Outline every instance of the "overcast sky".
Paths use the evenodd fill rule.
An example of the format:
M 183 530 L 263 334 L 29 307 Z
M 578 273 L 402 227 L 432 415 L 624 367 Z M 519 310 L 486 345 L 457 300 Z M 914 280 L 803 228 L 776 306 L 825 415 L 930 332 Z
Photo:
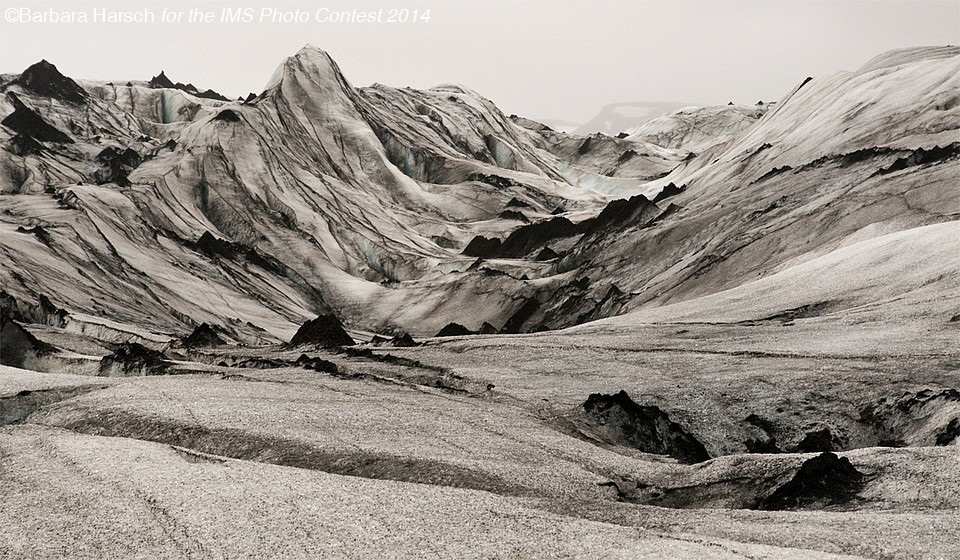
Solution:
M 233 97 L 261 90 L 278 64 L 308 42 L 331 53 L 352 85 L 384 84 L 424 88 L 443 83 L 461 83 L 492 99 L 507 113 L 584 122 L 607 103 L 626 101 L 673 101 L 708 104 L 778 99 L 805 77 L 855 69 L 880 52 L 901 46 L 960 44 L 960 5 L 958 1 L 672 2 L 621 1 L 613 2 L 486 1 L 410 2 L 224 2 L 210 1 L 116 2 L 0 0 L 4 15 L 0 28 L 0 72 L 18 72 L 44 57 L 71 77 L 109 80 L 148 79 L 163 68 L 171 79 L 214 89 Z M 91 11 L 95 8 L 184 12 L 196 7 L 219 13 L 224 6 L 250 6 L 259 20 L 263 7 L 305 12 L 311 21 L 304 23 L 59 24 L 10 22 L 9 9 Z M 315 21 L 318 9 L 352 10 L 429 9 L 429 22 L 326 24 Z

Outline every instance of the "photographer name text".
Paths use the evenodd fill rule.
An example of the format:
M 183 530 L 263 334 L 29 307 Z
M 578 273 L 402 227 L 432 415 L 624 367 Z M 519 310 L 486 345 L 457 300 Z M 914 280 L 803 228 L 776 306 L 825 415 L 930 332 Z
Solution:
M 428 23 L 431 17 L 429 9 L 387 8 L 374 9 L 332 10 L 328 8 L 307 9 L 283 9 L 275 7 L 253 8 L 225 8 L 218 10 L 195 8 L 177 10 L 166 8 L 159 10 L 146 8 L 132 11 L 101 8 L 82 10 L 35 9 L 27 7 L 11 7 L 4 11 L 4 21 L 8 23 L 65 24 L 208 24 L 212 23 L 229 24 L 399 24 Z

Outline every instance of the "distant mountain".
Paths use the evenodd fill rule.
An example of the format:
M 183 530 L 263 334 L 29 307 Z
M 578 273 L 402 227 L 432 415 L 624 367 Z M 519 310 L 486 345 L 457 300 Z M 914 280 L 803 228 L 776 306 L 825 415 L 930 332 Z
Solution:
M 651 119 L 690 105 L 689 103 L 675 102 L 624 102 L 609 104 L 603 107 L 599 113 L 585 123 L 574 129 L 573 133 L 581 135 L 593 134 L 598 132 L 613 136 L 631 129 Z
M 558 132 L 573 133 L 584 124 L 576 122 L 559 119 L 538 119 L 539 122 Z
M 775 103 L 768 103 L 751 106 L 733 105 L 694 107 L 686 107 L 650 120 L 625 132 L 630 140 L 649 142 L 665 148 L 681 149 L 696 153 L 734 137 L 755 124 Z

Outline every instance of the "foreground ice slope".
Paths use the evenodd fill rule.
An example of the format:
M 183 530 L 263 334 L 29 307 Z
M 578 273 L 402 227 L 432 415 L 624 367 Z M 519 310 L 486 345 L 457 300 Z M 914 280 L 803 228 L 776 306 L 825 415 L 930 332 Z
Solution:
M 844 558 L 827 553 L 732 541 L 724 538 L 666 534 L 658 529 L 640 529 L 611 522 L 587 521 L 538 508 L 535 501 L 506 498 L 482 492 L 349 477 L 211 456 L 158 444 L 92 436 L 78 436 L 65 431 L 28 426 L 17 430 L 0 429 L 0 445 L 9 466 L 0 476 L 5 488 L 18 487 L 24 494 L 4 496 L 6 506 L 0 516 L 8 529 L 0 539 L 0 554 L 36 558 L 62 558 L 64 541 L 72 543 L 67 554 L 75 558 L 110 556 L 184 558 L 210 557 L 360 558 L 391 557 L 444 558 L 531 558 L 535 557 L 682 558 Z M 55 509 L 61 513 L 49 520 L 40 516 Z M 25 515 L 9 515 L 16 510 L 30 512 Z M 405 530 L 415 521 L 417 530 Z
M 417 348 L 374 349 L 373 357 L 310 349 L 220 347 L 194 350 L 175 375 L 121 379 L 45 374 L 0 367 L 0 413 L 19 407 L 22 423 L 0 427 L 0 494 L 6 505 L 0 548 L 6 555 L 91 557 L 97 554 L 242 557 L 253 551 L 295 557 L 376 557 L 388 550 L 399 556 L 517 557 L 786 558 L 950 558 L 958 553 L 960 490 L 953 475 L 959 460 L 958 446 L 933 444 L 960 411 L 948 388 L 957 386 L 957 348 L 943 350 L 927 339 L 905 340 L 910 355 L 891 345 L 870 349 L 810 346 L 811 341 L 837 340 L 850 331 L 842 322 L 799 317 L 794 325 L 648 325 L 532 335 L 439 339 Z M 622 389 L 643 406 L 656 406 L 706 446 L 713 459 L 690 465 L 618 444 L 588 422 L 583 402 L 593 393 L 613 394 Z M 827 428 L 831 446 L 868 479 L 851 500 L 784 511 L 757 510 L 758 501 L 795 475 L 817 452 L 788 451 Z M 294 367 L 292 359 L 302 351 L 334 362 L 336 375 Z M 286 364 L 262 367 L 211 365 L 246 357 L 286 360 Z M 750 452 L 748 447 L 766 436 L 781 451 Z M 905 438 L 906 448 L 875 446 L 889 436 Z M 416 361 L 381 360 L 389 353 Z
M 66 313 L 49 320 L 74 331 L 109 331 L 90 316 L 171 335 L 184 334 L 201 322 L 217 324 L 244 341 L 287 339 L 304 319 L 330 310 L 352 327 L 385 332 L 404 330 L 428 336 L 453 320 L 476 330 L 484 321 L 516 331 L 556 328 L 726 290 L 865 239 L 956 218 L 955 188 L 958 137 L 957 48 L 925 49 L 886 54 L 859 70 L 806 81 L 751 125 L 738 107 L 699 111 L 710 125 L 697 135 L 678 125 L 640 139 L 566 135 L 520 118 L 506 118 L 489 100 L 456 85 L 421 91 L 380 86 L 352 88 L 326 53 L 308 46 L 282 64 L 259 96 L 235 103 L 199 98 L 181 90 L 72 81 L 47 67 L 41 75 L 75 93 L 67 99 L 40 92 L 24 77 L 4 76 L 0 112 L 18 116 L 0 128 L 3 201 L 0 284 L 28 316 L 39 315 L 41 295 Z M 615 203 L 590 224 L 611 197 L 598 192 L 659 197 L 655 203 Z M 504 240 L 515 231 L 510 250 L 471 250 L 479 238 Z M 42 140 L 52 133 L 50 126 L 70 141 Z

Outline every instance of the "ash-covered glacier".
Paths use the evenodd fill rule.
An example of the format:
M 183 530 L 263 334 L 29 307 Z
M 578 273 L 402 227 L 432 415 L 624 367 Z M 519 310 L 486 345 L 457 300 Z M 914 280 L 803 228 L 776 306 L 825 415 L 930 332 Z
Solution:
M 47 60 L 0 79 L 0 521 L 0 557 L 398 557 L 943 558 L 960 556 L 960 486 L 955 475 L 960 427 L 960 192 L 960 48 L 939 47 L 893 50 L 852 71 L 799 79 L 781 100 L 751 106 L 677 107 L 618 136 L 569 134 L 501 110 L 479 94 L 456 84 L 427 89 L 352 86 L 327 53 L 308 45 L 282 63 L 261 92 L 236 101 L 159 73 L 147 81 L 97 82 L 64 76 Z

